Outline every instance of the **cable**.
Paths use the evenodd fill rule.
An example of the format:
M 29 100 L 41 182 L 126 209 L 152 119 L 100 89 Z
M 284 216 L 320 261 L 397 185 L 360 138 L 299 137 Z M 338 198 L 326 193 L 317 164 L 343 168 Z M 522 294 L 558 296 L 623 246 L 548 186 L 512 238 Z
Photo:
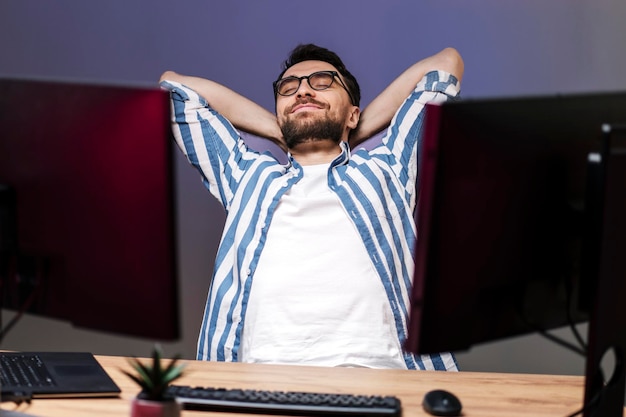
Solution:
M 529 322 L 526 318 L 524 314 L 519 314 L 524 323 L 540 335 L 549 340 L 584 357 L 587 357 L 588 346 L 581 335 L 577 328 L 574 320 L 572 314 L 573 289 L 570 282 L 566 281 L 565 285 L 566 301 L 566 321 L 578 344 L 578 346 L 561 338 L 549 333 L 544 329 Z M 567 415 L 567 417 L 575 417 L 583 414 L 588 410 L 596 406 L 602 397 L 607 387 L 605 383 L 594 395 L 590 400 L 574 413 Z M 603 369 L 598 369 L 599 377 L 604 381 Z
M 20 405 L 25 402 L 30 405 L 32 398 L 32 393 L 28 392 L 17 392 L 5 393 L 3 392 L 0 399 L 0 402 L 14 402 L 15 404 Z
M 565 417 L 575 417 L 582 414 L 593 406 L 595 406 L 598 402 L 603 394 L 604 388 L 600 390 L 599 390 L 588 403 L 583 405 L 580 409 L 573 413 Z
M 559 337 L 549 333 L 543 329 L 537 328 L 536 330 L 538 334 L 551 341 L 561 346 L 581 355 L 582 356 L 586 356 L 586 348 L 582 348 L 575 345 Z
M 569 312 L 570 308 L 568 306 L 568 312 L 565 318 L 570 329 L 574 334 L 579 345 L 577 345 L 550 333 L 545 329 L 529 321 L 524 314 L 518 312 L 518 316 L 527 327 L 547 339 L 557 344 L 582 356 L 586 356 L 587 352 L 587 347 L 576 327 L 574 321 Z

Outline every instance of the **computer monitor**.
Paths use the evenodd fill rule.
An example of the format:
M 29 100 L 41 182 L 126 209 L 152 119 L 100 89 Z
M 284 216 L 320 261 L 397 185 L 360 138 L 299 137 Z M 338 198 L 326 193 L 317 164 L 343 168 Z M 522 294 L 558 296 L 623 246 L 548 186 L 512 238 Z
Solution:
M 172 143 L 170 135 L 168 94 L 157 87 L 127 86 L 77 82 L 5 78 L 0 80 L 0 269 L 3 308 L 19 311 L 26 308 L 30 313 L 69 321 L 76 326 L 118 334 L 165 341 L 179 339 L 179 309 L 177 285 L 176 241 Z
M 602 413 L 585 415 L 621 416 L 624 396 L 623 354 L 626 347 L 626 266 L 623 260 L 626 249 L 626 165 L 618 147 L 608 145 L 608 136 L 616 143 L 616 125 L 626 122 L 626 93 L 604 93 L 517 98 L 478 99 L 427 106 L 419 180 L 420 189 L 416 217 L 418 233 L 415 256 L 416 263 L 407 349 L 417 353 L 466 350 L 477 344 L 527 333 L 544 331 L 558 327 L 589 320 L 588 348 L 580 347 L 587 356 L 585 403 L 604 403 Z M 609 347 L 613 347 L 617 355 L 616 374 L 605 389 L 598 380 L 598 362 Z

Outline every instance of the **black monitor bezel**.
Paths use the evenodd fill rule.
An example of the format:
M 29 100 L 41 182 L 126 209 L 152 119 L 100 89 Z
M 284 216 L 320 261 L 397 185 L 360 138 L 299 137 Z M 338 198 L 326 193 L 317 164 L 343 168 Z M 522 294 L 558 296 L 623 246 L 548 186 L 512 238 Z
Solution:
M 15 207 L 8 209 L 16 215 L 15 250 L 4 254 L 3 308 L 19 311 L 24 309 L 29 297 L 35 294 L 27 313 L 69 321 L 78 327 L 146 339 L 172 341 L 180 339 L 174 161 L 174 152 L 171 136 L 169 95 L 157 86 L 123 85 L 80 81 L 2 78 L 0 84 L 0 182 L 15 193 Z

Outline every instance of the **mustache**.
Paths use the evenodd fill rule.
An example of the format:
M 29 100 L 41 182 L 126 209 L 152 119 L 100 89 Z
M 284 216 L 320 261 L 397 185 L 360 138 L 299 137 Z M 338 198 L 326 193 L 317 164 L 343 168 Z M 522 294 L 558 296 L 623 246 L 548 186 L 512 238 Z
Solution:
M 291 113 L 295 107 L 305 104 L 312 104 L 324 109 L 328 107 L 329 106 L 325 103 L 320 102 L 310 97 L 305 97 L 300 99 L 299 99 L 291 106 L 285 110 L 285 114 Z

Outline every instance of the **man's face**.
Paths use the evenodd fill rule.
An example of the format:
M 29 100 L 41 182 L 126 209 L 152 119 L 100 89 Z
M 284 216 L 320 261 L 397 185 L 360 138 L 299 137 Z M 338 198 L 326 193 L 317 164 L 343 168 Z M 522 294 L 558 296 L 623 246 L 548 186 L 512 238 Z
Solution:
M 330 87 L 322 91 L 318 91 L 311 88 L 306 79 L 302 79 L 297 92 L 290 96 L 277 95 L 276 108 L 278 123 L 283 133 L 286 144 L 290 149 L 301 142 L 330 139 L 338 143 L 341 139 L 346 141 L 349 130 L 355 128 L 358 121 L 358 108 L 352 105 L 348 94 L 338 80 L 334 80 Z M 298 77 L 307 76 L 318 71 L 337 71 L 331 64 L 321 61 L 304 61 L 289 68 L 282 77 L 294 76 Z

